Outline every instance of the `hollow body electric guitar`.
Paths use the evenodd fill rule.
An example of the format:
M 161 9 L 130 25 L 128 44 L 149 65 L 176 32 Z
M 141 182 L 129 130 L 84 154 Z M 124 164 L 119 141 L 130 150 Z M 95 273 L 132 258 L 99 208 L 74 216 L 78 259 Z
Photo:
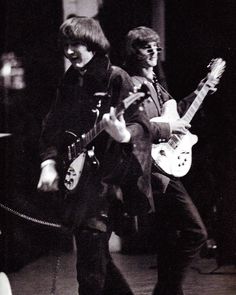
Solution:
M 188 131 L 185 135 L 172 134 L 168 141 L 161 143 L 157 144 L 153 144 L 152 149 L 152 157 L 154 161 L 154 165 L 165 174 L 176 177 L 181 177 L 187 174 L 191 167 L 192 161 L 192 146 L 197 143 L 198 139 L 197 136 L 192 134 Z M 190 106 L 182 118 L 184 120 L 189 123 L 193 118 L 211 87 L 209 86 L 209 82 L 215 79 L 219 79 L 221 76 L 225 68 L 225 61 L 220 58 L 212 60 L 208 67 L 210 68 L 210 72 L 207 77 L 206 81 Z M 179 114 L 178 114 L 176 101 L 173 99 L 169 99 L 163 106 L 162 115 L 151 119 L 152 122 L 169 122 L 174 121 L 180 118 Z
M 83 170 L 87 155 L 88 157 L 96 159 L 94 155 L 94 148 L 89 149 L 87 148 L 90 143 L 104 130 L 105 127 L 103 119 L 96 124 L 86 133 L 79 137 L 71 132 L 66 131 L 75 137 L 71 144 L 67 145 L 67 152 L 63 155 L 62 166 L 63 173 L 62 174 L 63 184 L 63 188 L 65 188 L 68 193 L 73 192 L 77 189 Z M 115 113 L 117 117 L 122 114 L 132 105 L 139 106 L 144 100 L 150 96 L 148 93 L 148 88 L 144 83 L 137 92 L 132 94 L 123 100 L 115 109 Z

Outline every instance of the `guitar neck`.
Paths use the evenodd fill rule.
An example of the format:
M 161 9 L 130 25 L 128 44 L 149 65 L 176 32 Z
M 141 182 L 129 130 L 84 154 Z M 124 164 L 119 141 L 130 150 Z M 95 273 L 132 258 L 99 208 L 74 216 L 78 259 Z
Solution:
M 94 139 L 104 130 L 105 126 L 103 120 L 100 121 L 96 124 L 95 124 L 93 128 L 88 131 L 85 135 L 82 135 L 83 143 L 83 148 L 85 148 L 88 144 L 92 142 L 93 138 Z
M 88 144 L 92 142 L 92 140 L 96 138 L 104 129 L 105 126 L 103 120 L 102 120 L 95 124 L 93 128 L 88 131 L 88 132 L 84 134 L 74 142 L 70 145 L 68 147 L 68 159 L 71 160 L 75 159 L 78 155 L 84 151 Z
M 73 143 L 72 144 L 68 146 L 68 158 L 70 161 L 74 159 L 81 153 L 82 153 L 91 142 L 105 129 L 105 125 L 103 120 L 101 119 L 98 123 L 93 126 L 88 132 L 84 134 Z M 115 110 L 115 115 L 118 116 L 123 112 L 123 103 L 121 103 Z
M 196 97 L 186 112 L 182 118 L 184 120 L 188 122 L 189 124 L 198 110 L 203 101 L 207 94 L 210 88 L 211 87 L 207 86 L 207 82 L 206 81 L 202 88 L 198 93 Z
M 93 141 L 105 128 L 105 125 L 103 120 L 101 119 L 98 123 L 93 126 L 94 127 L 75 141 L 75 142 L 68 146 L 67 156 L 69 161 L 73 160 L 81 153 L 86 149 L 87 145 Z M 144 83 L 137 93 L 130 94 L 130 95 L 126 98 L 114 109 L 115 115 L 117 118 L 119 116 L 133 104 L 139 105 L 142 101 L 148 97 L 149 97 L 149 90 L 145 83 Z

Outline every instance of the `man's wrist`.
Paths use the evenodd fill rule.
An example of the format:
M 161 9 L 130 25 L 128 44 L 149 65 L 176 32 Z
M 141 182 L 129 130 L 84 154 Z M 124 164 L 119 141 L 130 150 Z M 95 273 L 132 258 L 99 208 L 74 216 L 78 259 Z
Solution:
M 124 136 L 122 140 L 121 139 L 121 143 L 126 143 L 130 142 L 131 137 L 131 133 L 126 129 L 124 132 Z
M 40 168 L 41 166 L 41 170 L 42 169 L 47 166 L 50 165 L 54 165 L 55 167 L 56 161 L 52 159 L 48 159 L 42 162 Z

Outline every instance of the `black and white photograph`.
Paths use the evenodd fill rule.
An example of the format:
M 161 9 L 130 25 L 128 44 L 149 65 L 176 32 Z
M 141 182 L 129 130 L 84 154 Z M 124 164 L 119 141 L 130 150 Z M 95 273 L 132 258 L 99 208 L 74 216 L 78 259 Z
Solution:
M 236 295 L 236 73 L 236 1 L 230 0 L 1 0 L 0 9 L 0 295 Z

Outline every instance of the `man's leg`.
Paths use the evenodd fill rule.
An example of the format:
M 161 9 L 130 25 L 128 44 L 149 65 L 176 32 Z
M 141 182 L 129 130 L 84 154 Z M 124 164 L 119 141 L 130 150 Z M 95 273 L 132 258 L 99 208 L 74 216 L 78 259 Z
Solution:
M 133 294 L 127 282 L 119 270 L 114 264 L 110 255 L 108 242 L 109 240 L 110 234 L 106 232 L 103 232 L 91 229 L 85 229 L 87 230 L 82 230 L 76 234 L 77 254 L 77 277 L 79 285 L 79 295 L 131 295 Z
M 182 284 L 185 278 L 189 265 L 207 239 L 207 232 L 199 214 L 195 206 L 181 182 L 177 181 L 171 181 L 167 189 L 166 194 L 159 196 L 157 200 L 158 237 L 158 272 L 159 282 L 155 290 L 154 295 L 179 295 L 183 294 L 182 288 Z
M 79 295 L 102 295 L 104 287 L 106 275 L 106 266 L 108 262 L 107 251 L 107 232 L 102 232 L 88 228 L 89 229 L 83 229 L 76 233 L 75 234 L 77 250 L 77 266 L 76 264 L 77 272 L 77 278 L 79 286 Z

